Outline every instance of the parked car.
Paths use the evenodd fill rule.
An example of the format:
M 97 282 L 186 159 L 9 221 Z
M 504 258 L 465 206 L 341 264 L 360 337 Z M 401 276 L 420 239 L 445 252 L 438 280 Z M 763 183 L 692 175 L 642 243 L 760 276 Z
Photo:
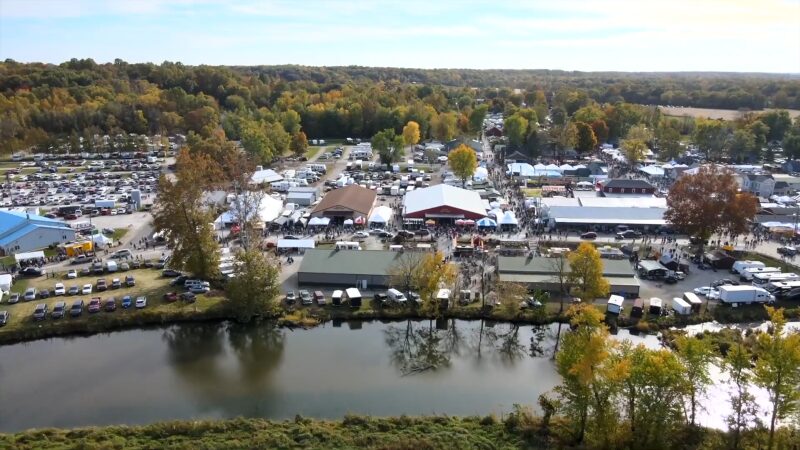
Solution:
M 162 271 L 162 276 L 165 277 L 170 277 L 172 278 L 181 276 L 182 274 L 181 272 L 176 270 L 170 269 L 166 269 Z
M 300 290 L 299 293 L 300 301 L 302 305 L 312 305 L 313 303 L 313 299 L 309 291 L 305 290 Z
M 105 278 L 101 278 L 97 280 L 95 288 L 99 293 L 108 289 Z
M 368 233 L 364 231 L 357 231 L 353 234 L 353 238 L 356 239 L 365 239 L 369 237 L 369 233 Z
M 129 295 L 127 295 L 121 298 L 121 306 L 123 309 L 127 309 L 131 307 L 132 305 L 132 297 Z
M 194 284 L 189 287 L 188 291 L 194 294 L 204 294 L 209 292 L 211 287 L 207 284 Z
M 784 254 L 782 255 L 791 256 L 797 254 L 797 248 L 793 246 L 787 246 L 789 245 L 785 246 L 782 246 L 777 249 L 778 254 Z
M 597 238 L 597 233 L 595 232 L 586 232 L 580 235 L 581 240 L 582 239 L 592 240 Z
M 140 296 L 136 298 L 135 304 L 135 308 L 140 309 L 145 308 L 147 304 L 147 300 L 145 296 Z
M 53 295 L 56 296 L 62 296 L 66 294 L 66 290 L 64 285 L 61 283 L 56 283 L 54 288 Z
M 111 312 L 115 311 L 117 307 L 115 298 L 113 297 L 109 297 L 105 302 L 104 308 L 106 312 Z
M 0 312 L 0 326 L 5 326 L 10 318 L 10 314 L 8 311 L 4 310 Z
M 405 230 L 401 230 L 397 232 L 397 235 L 407 239 L 412 239 L 416 236 L 415 235 L 413 232 Z
M 13 304 L 18 303 L 20 298 L 20 294 L 18 293 L 11 293 L 9 297 L 8 303 L 11 304 Z
M 82 288 L 81 293 L 83 295 L 88 295 L 92 293 L 93 288 L 92 284 L 84 284 Z
M 78 295 L 80 292 L 80 288 L 77 286 L 70 286 L 67 291 L 67 295 Z
M 196 296 L 194 293 L 190 292 L 185 292 L 180 295 L 181 300 L 184 301 L 188 303 L 194 303 L 196 300 Z
M 711 288 L 716 288 L 722 286 L 730 285 L 733 286 L 741 284 L 737 281 L 729 279 L 720 279 L 722 280 L 717 280 L 711 283 Z
M 60 301 L 55 304 L 53 309 L 51 313 L 51 318 L 55 319 L 59 319 L 64 317 L 66 313 L 66 310 L 67 306 L 65 302 Z
M 418 229 L 420 230 L 416 230 L 415 233 L 418 236 L 428 236 L 430 235 L 430 231 L 427 229 Z
M 717 292 L 717 291 L 714 287 L 708 286 L 702 286 L 704 287 L 699 287 L 694 289 L 693 292 L 698 295 L 707 296 L 713 292 Z
M 84 306 L 84 301 L 82 300 L 75 300 L 72 305 L 70 311 L 70 315 L 73 317 L 77 317 L 81 315 L 82 315 L 83 310 Z
M 633 230 L 626 230 L 624 231 L 618 232 L 615 237 L 617 239 L 627 239 L 640 237 L 642 234 L 641 232 Z
M 101 300 L 99 297 L 95 297 L 90 300 L 87 308 L 89 313 L 95 313 L 100 311 L 101 307 Z
M 25 290 L 24 297 L 23 297 L 25 301 L 31 301 L 36 299 L 37 297 L 37 289 L 33 287 L 30 287 Z
M 38 296 L 43 299 L 45 298 L 49 298 L 50 296 L 50 292 L 48 289 L 44 289 L 39 292 Z
M 73 264 L 81 264 L 89 262 L 92 260 L 92 256 L 83 255 L 81 255 L 76 257 L 70 262 Z
M 288 291 L 286 295 L 285 300 L 287 304 L 294 304 L 296 301 L 296 295 L 294 291 Z
M 113 278 L 112 281 L 111 285 L 111 289 L 117 289 L 121 288 L 122 285 L 120 279 L 118 278 Z
M 39 304 L 37 304 L 34 310 L 33 316 L 34 320 L 38 321 L 45 320 L 47 315 L 48 309 L 47 304 L 43 303 Z
M 19 271 L 19 275 L 25 277 L 37 277 L 42 276 L 46 274 L 45 270 L 40 268 L 31 266 L 32 267 L 27 267 Z
M 168 293 L 164 294 L 164 300 L 168 302 L 173 302 L 177 301 L 178 297 L 177 293 L 175 292 L 166 292 Z
M 135 286 L 135 278 L 132 276 L 126 276 L 125 279 L 125 286 L 127 287 L 131 287 Z
M 67 279 L 74 279 L 78 277 L 78 274 L 76 270 L 74 269 L 70 269 L 67 273 Z

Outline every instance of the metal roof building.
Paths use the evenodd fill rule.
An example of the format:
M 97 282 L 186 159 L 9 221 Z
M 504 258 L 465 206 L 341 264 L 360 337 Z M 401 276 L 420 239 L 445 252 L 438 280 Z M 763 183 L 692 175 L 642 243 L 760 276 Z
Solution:
M 525 284 L 532 288 L 555 292 L 560 290 L 559 280 L 557 276 L 558 272 L 555 266 L 556 258 L 534 257 L 516 257 L 498 256 L 498 269 L 499 281 L 517 282 Z M 612 293 L 627 296 L 636 296 L 639 292 L 640 285 L 629 262 L 621 260 L 602 259 L 604 276 L 609 282 Z M 570 270 L 567 262 L 566 271 Z
M 354 219 L 358 217 L 368 218 L 374 206 L 377 196 L 376 191 L 356 185 L 349 186 L 331 191 L 322 198 L 322 201 L 315 206 L 311 214 L 313 217 L 328 217 L 334 219 Z
M 475 220 L 486 217 L 486 211 L 479 193 L 472 191 L 443 184 L 421 189 L 417 189 L 405 194 L 403 201 L 403 214 L 405 218 L 434 219 L 471 219 Z
M 376 287 L 384 288 L 390 286 L 390 278 L 389 273 L 405 253 L 395 251 L 373 250 L 344 250 L 310 249 L 305 251 L 298 273 L 298 285 L 354 286 L 364 289 L 370 289 Z
M 64 222 L 35 215 L 11 211 L 0 211 L 0 251 L 5 255 L 41 249 L 54 244 L 61 244 L 75 240 L 75 230 L 71 228 Z

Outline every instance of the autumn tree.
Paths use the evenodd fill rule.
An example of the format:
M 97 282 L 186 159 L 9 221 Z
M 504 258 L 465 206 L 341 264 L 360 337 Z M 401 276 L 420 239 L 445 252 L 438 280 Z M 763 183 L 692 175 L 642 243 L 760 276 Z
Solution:
M 696 414 L 701 398 L 705 393 L 707 388 L 711 383 L 711 379 L 709 373 L 709 369 L 714 353 L 710 340 L 684 336 L 680 336 L 676 342 L 676 353 L 684 368 L 684 374 L 686 379 L 685 386 L 685 396 L 689 409 L 689 422 L 691 426 L 696 426 Z
M 560 305 L 559 306 L 559 313 L 563 313 L 565 296 L 568 294 L 567 288 L 570 280 L 570 271 L 568 259 L 563 253 L 559 253 L 557 256 L 548 258 L 549 265 L 552 273 L 553 273 L 553 281 L 558 284 L 559 288 Z
M 292 138 L 290 148 L 295 155 L 304 155 L 308 148 L 308 141 L 306 136 L 304 132 L 298 131 Z
M 501 310 L 508 316 L 513 316 L 519 311 L 521 302 L 522 302 L 526 299 L 528 290 L 523 284 L 512 282 L 498 282 L 495 287 L 495 294 Z
M 621 142 L 620 146 L 627 160 L 628 164 L 632 166 L 642 161 L 648 148 L 648 144 L 652 139 L 652 134 L 647 128 L 642 125 L 637 125 L 630 128 L 624 138 Z
M 591 126 L 584 122 L 576 122 L 575 124 L 577 132 L 576 145 L 575 147 L 578 152 L 585 153 L 591 152 L 597 147 L 598 143 L 597 139 Z
M 478 166 L 477 156 L 474 150 L 464 144 L 460 144 L 457 148 L 450 152 L 448 156 L 448 163 L 456 176 L 462 180 L 462 187 L 466 184 L 467 179 L 471 178 L 474 174 Z
M 409 121 L 404 127 L 402 132 L 403 140 L 405 145 L 412 146 L 418 143 L 420 139 L 420 131 L 419 124 L 413 121 Z
M 433 118 L 431 126 L 431 130 L 433 137 L 441 141 L 449 141 L 455 137 L 457 130 L 457 124 L 458 116 L 452 112 L 442 112 Z
M 739 193 L 739 186 L 733 174 L 726 169 L 716 166 L 702 167 L 697 174 L 684 174 L 673 184 L 667 197 L 667 210 L 664 216 L 665 220 L 678 230 L 691 236 L 698 236 L 703 242 L 715 233 L 726 232 L 735 236 L 746 232 L 749 226 L 749 222 L 756 214 L 758 203 L 750 193 Z M 702 242 L 699 251 L 702 252 Z
M 251 247 L 238 251 L 235 256 L 236 264 L 235 276 L 226 283 L 226 295 L 230 302 L 231 307 L 239 322 L 249 322 L 254 317 L 272 313 L 277 305 L 276 300 L 279 294 L 279 273 L 277 261 L 267 256 L 257 247 Z
M 573 122 L 569 121 L 562 124 L 551 126 L 549 132 L 551 141 L 555 144 L 557 150 L 560 152 L 567 149 L 572 148 L 576 145 L 578 136 L 577 128 Z
M 204 279 L 211 279 L 217 274 L 219 260 L 218 247 L 211 224 L 214 219 L 214 213 L 203 203 L 203 195 L 221 175 L 219 167 L 209 156 L 202 154 L 191 154 L 186 150 L 182 150 L 177 157 L 177 180 L 172 181 L 163 175 L 158 182 L 158 198 L 153 211 L 153 222 L 155 230 L 163 233 L 172 252 L 170 264 L 174 268 L 187 270 L 195 276 Z
M 599 251 L 590 243 L 582 242 L 575 251 L 570 252 L 567 257 L 568 258 L 570 271 L 568 277 L 569 282 L 577 295 L 585 300 L 590 302 L 597 298 L 607 296 L 610 288 L 609 282 L 603 275 L 603 266 Z
M 609 133 L 609 128 L 604 120 L 596 120 L 591 122 L 590 126 L 594 132 L 597 139 L 600 143 L 608 141 Z
M 405 252 L 388 271 L 392 284 L 404 288 L 405 292 L 416 291 L 422 301 L 421 312 L 426 315 L 431 317 L 439 314 L 441 305 L 437 304 L 436 295 L 440 288 L 447 288 L 453 285 L 458 274 L 456 266 L 452 263 L 447 262 L 441 252 L 426 253 L 412 252 Z
M 773 449 L 775 445 L 775 428 L 778 421 L 788 418 L 800 409 L 800 333 L 786 333 L 786 320 L 782 309 L 766 307 L 771 323 L 771 331 L 757 335 L 755 352 L 758 358 L 754 371 L 754 382 L 767 391 L 771 405 L 769 412 L 770 422 L 769 429 L 768 450 Z

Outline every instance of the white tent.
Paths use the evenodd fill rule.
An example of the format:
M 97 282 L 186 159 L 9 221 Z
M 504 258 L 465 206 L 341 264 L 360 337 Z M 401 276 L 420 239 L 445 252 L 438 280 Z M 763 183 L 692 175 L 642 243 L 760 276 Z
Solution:
M 32 251 L 34 252 L 16 253 L 15 256 L 15 260 L 18 262 L 29 260 L 44 258 L 45 256 L 43 251 Z
M 353 221 L 352 219 L 346 219 L 343 224 L 343 225 L 348 226 L 352 226 L 354 222 Z
M 543 164 L 540 163 L 535 165 L 532 167 L 536 170 L 546 170 L 546 166 Z
M 568 164 L 564 164 L 559 167 L 559 170 L 564 171 L 571 171 L 575 169 L 574 167 Z
M 546 166 L 545 165 L 545 170 L 553 170 L 558 171 L 560 167 L 554 164 L 550 164 Z
M 330 218 L 324 217 L 313 217 L 308 221 L 308 226 L 325 226 L 329 225 L 330 221 Z
M 259 221 L 264 223 L 273 221 L 281 214 L 283 207 L 282 201 L 271 196 L 266 195 L 262 197 L 258 210 Z M 235 223 L 238 216 L 236 209 L 240 207 L 235 198 L 231 205 L 231 209 L 223 213 L 213 222 L 216 229 L 221 229 L 228 225 Z M 250 213 L 251 217 L 256 213 L 255 208 L 253 208 Z
M 98 247 L 105 247 L 109 245 L 113 242 L 113 240 L 100 233 L 95 233 L 97 234 L 93 234 L 91 239 L 94 245 Z
M 488 215 L 493 217 L 498 218 L 502 217 L 503 213 L 503 211 L 502 210 L 498 208 L 499 209 L 494 209 L 488 212 Z
M 484 180 L 488 178 L 488 170 L 484 167 L 477 167 L 473 175 L 473 179 L 476 180 Z
M 518 221 L 512 211 L 506 211 L 504 215 L 499 219 L 499 223 L 502 225 L 517 225 Z
M 374 209 L 369 218 L 368 221 L 370 224 L 374 223 L 378 223 L 385 224 L 391 221 L 393 213 L 392 208 L 388 206 L 379 206 Z
M 497 226 L 497 222 L 495 220 L 487 218 L 482 218 L 475 223 L 479 227 L 495 227 Z

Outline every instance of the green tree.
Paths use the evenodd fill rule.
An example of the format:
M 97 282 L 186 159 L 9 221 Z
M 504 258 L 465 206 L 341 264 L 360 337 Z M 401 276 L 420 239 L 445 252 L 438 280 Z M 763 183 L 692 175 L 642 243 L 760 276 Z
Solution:
M 696 412 L 701 398 L 705 393 L 707 388 L 711 383 L 711 379 L 709 373 L 709 366 L 715 353 L 710 340 L 704 339 L 699 339 L 694 337 L 680 336 L 676 342 L 676 350 L 678 358 L 681 362 L 684 368 L 685 384 L 685 396 L 690 410 L 689 417 L 689 422 L 692 426 L 696 426 Z
M 274 145 L 267 137 L 262 126 L 258 123 L 254 121 L 246 121 L 241 124 L 240 134 L 241 136 L 241 144 L 245 151 L 261 163 L 268 163 L 272 161 L 276 155 Z
M 292 110 L 288 110 L 280 114 L 280 121 L 283 128 L 287 133 L 291 135 L 295 135 L 300 132 L 301 126 L 301 116 L 296 111 Z
M 456 176 L 462 180 L 462 187 L 466 184 L 467 179 L 471 178 L 474 174 L 478 166 L 477 156 L 474 150 L 464 144 L 460 144 L 457 148 L 450 152 L 448 156 L 448 163 Z
M 597 139 L 600 143 L 608 141 L 609 133 L 609 128 L 604 120 L 595 120 L 590 124 L 594 132 Z
M 295 155 L 304 155 L 308 148 L 308 141 L 306 136 L 304 132 L 298 131 L 292 138 L 290 148 Z
M 548 103 L 545 95 L 543 90 L 537 90 L 533 93 L 534 97 L 532 104 L 537 116 L 538 120 L 544 122 L 545 118 L 548 117 L 549 111 Z
M 452 112 L 443 112 L 435 116 L 432 122 L 432 133 L 433 137 L 441 141 L 447 141 L 451 140 L 455 137 L 457 129 L 458 118 L 456 114 Z
M 171 181 L 163 175 L 158 182 L 158 198 L 153 211 L 153 222 L 155 230 L 163 233 L 172 252 L 170 266 L 177 269 L 183 269 L 202 279 L 213 279 L 217 273 L 219 257 L 218 247 L 211 224 L 214 219 L 214 213 L 203 204 L 203 194 L 212 186 L 213 180 L 220 180 L 221 174 L 218 165 L 209 157 L 201 153 L 192 155 L 186 150 L 181 150 L 176 161 L 177 171 L 177 181 Z
M 794 159 L 800 158 L 800 116 L 795 119 L 794 123 L 790 129 L 786 133 L 782 142 L 782 147 L 787 158 Z
M 389 128 L 375 134 L 372 139 L 371 142 L 372 147 L 377 151 L 382 164 L 391 164 L 399 160 L 402 155 L 403 147 L 403 137 L 396 135 L 393 129 Z
M 598 145 L 597 139 L 591 126 L 584 122 L 576 122 L 575 125 L 577 130 L 576 149 L 577 150 L 582 153 L 587 153 L 593 151 Z
M 508 139 L 509 143 L 512 148 L 520 148 L 524 143 L 528 127 L 528 120 L 517 114 L 516 114 L 504 120 L 504 134 Z
M 754 379 L 756 384 L 768 392 L 771 405 L 769 410 L 770 416 L 769 436 L 767 448 L 771 450 L 775 444 L 775 428 L 778 420 L 788 418 L 800 408 L 800 333 L 785 333 L 786 320 L 782 309 L 766 307 L 772 324 L 770 332 L 758 334 L 756 341 L 756 354 L 758 358 L 754 372 Z
M 732 388 L 730 399 L 732 413 L 726 418 L 732 442 L 731 449 L 738 450 L 741 446 L 741 438 L 751 423 L 757 420 L 758 408 L 755 397 L 750 391 L 750 385 L 752 380 L 751 367 L 753 356 L 740 341 L 730 348 L 723 361 L 724 367 L 729 375 Z
M 470 113 L 469 118 L 469 130 L 473 133 L 477 133 L 481 131 L 483 127 L 483 123 L 488 111 L 488 105 L 484 104 L 480 104 L 475 107 Z
M 276 300 L 279 293 L 279 274 L 276 261 L 270 261 L 258 247 L 252 247 L 236 252 L 236 270 L 235 277 L 228 281 L 226 285 L 226 295 L 239 322 L 249 322 L 254 317 L 273 313 L 277 306 Z
M 767 136 L 768 141 L 778 141 L 782 140 L 786 132 L 790 127 L 792 123 L 791 118 L 788 111 L 784 110 L 772 110 L 774 111 L 769 111 L 761 115 L 760 119 L 769 129 Z
M 707 159 L 714 160 L 718 159 L 722 154 L 723 150 L 727 143 L 729 130 L 723 120 L 705 119 L 700 118 L 696 122 L 694 137 L 694 141 L 702 152 L 704 153 Z
M 586 242 L 582 242 L 577 249 L 568 254 L 569 268 L 568 280 L 578 296 L 591 303 L 594 299 L 608 295 L 610 286 L 608 281 L 603 277 L 603 266 L 600 254 L 594 246 Z
M 678 130 L 664 123 L 662 123 L 656 131 L 656 137 L 658 145 L 659 155 L 662 160 L 670 160 L 679 157 L 681 152 L 680 139 L 680 134 Z
M 702 167 L 697 174 L 683 175 L 672 186 L 667 197 L 667 210 L 664 216 L 665 220 L 678 230 L 689 235 L 701 238 L 701 242 L 716 233 L 726 232 L 735 236 L 746 232 L 749 228 L 750 221 L 756 214 L 758 202 L 751 194 L 739 192 L 739 186 L 732 172 L 718 166 Z M 697 252 L 702 255 L 702 242 Z
M 578 137 L 578 132 L 574 123 L 570 121 L 563 124 L 551 126 L 549 132 L 550 138 L 555 145 L 557 150 L 560 152 L 564 150 L 572 148 L 576 145 Z
M 604 111 L 596 104 L 592 104 L 583 107 L 577 110 L 573 116 L 573 120 L 577 122 L 582 122 L 588 124 L 600 120 L 605 120 L 606 116 Z
M 730 144 L 730 157 L 736 161 L 742 161 L 746 156 L 748 154 L 756 150 L 755 137 L 752 132 L 746 129 L 738 129 L 734 131 Z

